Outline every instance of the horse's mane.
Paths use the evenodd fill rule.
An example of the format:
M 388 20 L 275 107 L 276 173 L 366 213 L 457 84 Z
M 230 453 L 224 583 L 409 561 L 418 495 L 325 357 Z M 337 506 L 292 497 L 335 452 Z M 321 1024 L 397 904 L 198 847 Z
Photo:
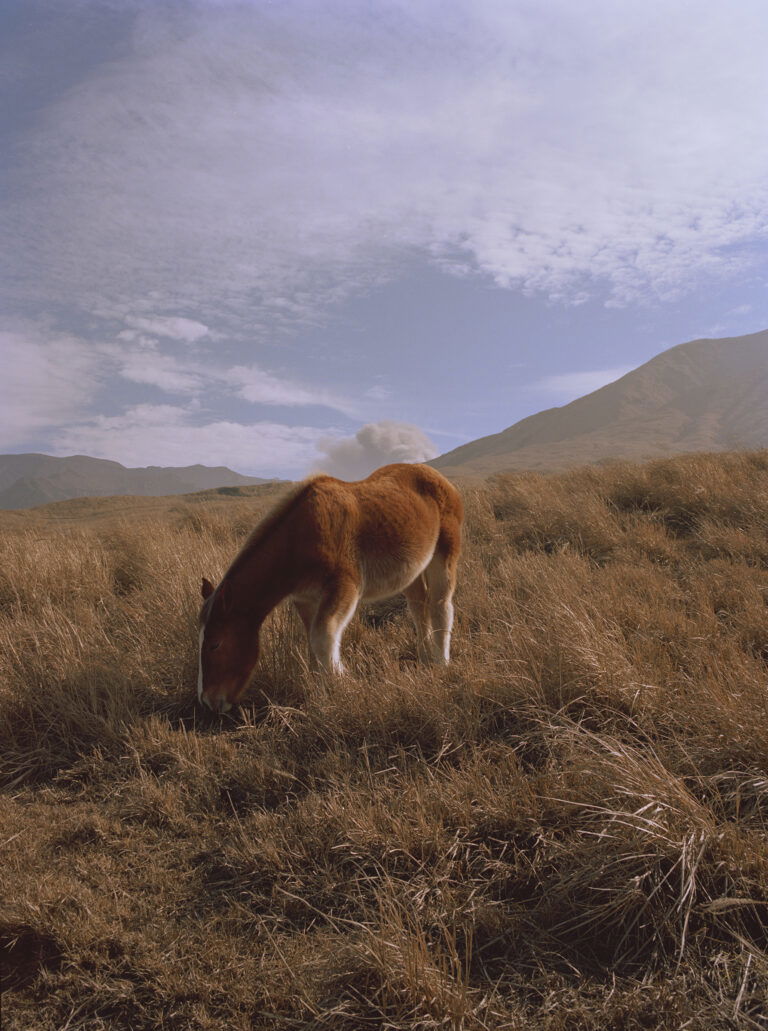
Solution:
M 265 515 L 251 532 L 225 574 L 225 578 L 236 572 L 240 565 L 249 559 L 252 553 L 264 543 L 282 521 L 297 505 L 303 498 L 314 481 L 314 477 L 299 484 L 277 503 L 272 510 Z

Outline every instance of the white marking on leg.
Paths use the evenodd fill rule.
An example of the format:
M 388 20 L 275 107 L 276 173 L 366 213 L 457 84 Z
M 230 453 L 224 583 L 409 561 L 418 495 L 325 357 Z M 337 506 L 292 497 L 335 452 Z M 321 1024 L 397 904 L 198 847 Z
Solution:
M 430 643 L 433 659 L 437 664 L 444 665 L 449 664 L 451 634 L 454 615 L 452 600 L 454 589 L 453 577 L 444 558 L 437 554 L 427 570 L 427 579 L 429 594 L 430 617 L 433 629 Z
M 320 625 L 313 625 L 311 637 L 311 648 L 321 668 L 339 675 L 344 673 L 345 669 L 340 657 L 340 650 L 343 633 L 355 612 L 359 601 L 359 594 L 355 594 L 346 612 L 342 613 L 336 612 Z
M 451 600 L 447 600 L 445 607 L 445 626 L 443 642 L 443 655 L 446 666 L 450 660 L 450 647 L 452 632 L 452 628 L 454 617 L 454 608 Z
M 341 637 L 344 627 L 339 627 L 334 631 L 327 627 L 316 627 L 313 632 L 312 639 L 312 650 L 317 663 L 322 670 L 340 674 L 344 672 L 344 667 L 340 658 Z
M 332 642 L 331 659 L 331 663 L 334 673 L 341 675 L 346 671 L 340 657 L 340 652 L 342 635 L 346 624 L 337 629 L 335 636 Z
M 450 599 L 436 604 L 434 611 L 434 619 L 435 627 L 432 638 L 432 646 L 434 658 L 438 664 L 447 665 L 450 660 L 450 644 L 454 610 Z
M 357 593 L 353 598 L 347 611 L 345 614 L 337 616 L 335 633 L 333 634 L 332 657 L 332 666 L 334 673 L 341 675 L 346 671 L 340 657 L 340 652 L 343 633 L 351 620 L 356 610 L 359 603 L 360 596 Z

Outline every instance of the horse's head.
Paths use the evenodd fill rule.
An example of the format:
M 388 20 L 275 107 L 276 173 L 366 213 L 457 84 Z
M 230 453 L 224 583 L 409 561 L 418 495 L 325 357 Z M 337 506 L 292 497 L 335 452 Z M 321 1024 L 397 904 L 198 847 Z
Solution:
M 214 712 L 227 712 L 244 694 L 259 656 L 259 631 L 237 609 L 233 603 L 231 585 L 223 581 L 217 589 L 204 577 L 201 590 L 203 601 L 199 619 L 199 654 L 198 699 Z

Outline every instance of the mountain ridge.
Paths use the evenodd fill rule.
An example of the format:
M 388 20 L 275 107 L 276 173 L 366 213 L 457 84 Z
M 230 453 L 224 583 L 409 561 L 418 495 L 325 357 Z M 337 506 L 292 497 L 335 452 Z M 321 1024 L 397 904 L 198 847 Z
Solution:
M 768 329 L 754 334 L 728 338 L 702 338 L 673 346 L 618 379 L 563 406 L 549 408 L 529 416 L 498 433 L 473 440 L 434 459 L 430 464 L 448 475 L 487 475 L 507 469 L 555 470 L 612 459 L 640 460 L 691 451 L 714 451 L 768 447 Z
M 127 467 L 118 462 L 81 455 L 58 457 L 35 452 L 29 453 L 0 455 L 0 509 L 15 510 L 81 497 L 96 497 L 138 495 L 151 497 L 191 493 L 212 488 L 255 485 L 271 482 L 265 478 L 244 476 L 224 466 L 210 467 L 199 464 L 181 467 Z

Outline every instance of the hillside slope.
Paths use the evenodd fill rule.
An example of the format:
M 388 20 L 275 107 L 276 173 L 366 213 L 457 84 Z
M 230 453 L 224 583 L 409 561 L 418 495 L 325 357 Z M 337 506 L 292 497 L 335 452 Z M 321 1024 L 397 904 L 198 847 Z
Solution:
M 20 509 L 80 497 L 102 497 L 120 495 L 162 496 L 196 492 L 213 488 L 242 486 L 269 482 L 263 479 L 245 476 L 224 467 L 207 467 L 199 464 L 180 468 L 151 466 L 146 468 L 128 468 L 117 462 L 80 455 L 68 457 L 55 457 L 42 454 L 28 453 L 0 455 L 0 509 Z
M 717 451 L 768 446 L 768 331 L 735 338 L 696 340 L 673 347 L 618 380 L 564 406 L 549 409 L 522 420 L 499 433 L 475 440 L 437 458 L 431 464 L 445 473 L 483 475 L 507 469 L 556 469 L 612 458 L 640 459 L 696 451 Z

